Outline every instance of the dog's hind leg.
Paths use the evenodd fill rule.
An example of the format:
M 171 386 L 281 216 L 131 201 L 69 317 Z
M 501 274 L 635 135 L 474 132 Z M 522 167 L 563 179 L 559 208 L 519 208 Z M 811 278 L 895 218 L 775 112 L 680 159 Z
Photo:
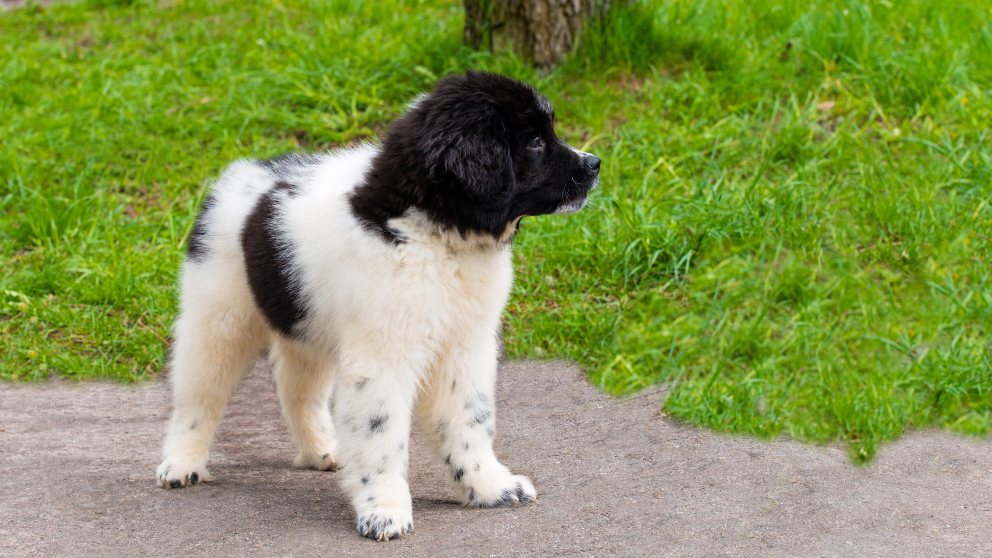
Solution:
M 337 443 L 329 409 L 333 373 L 330 362 L 322 361 L 291 341 L 280 339 L 274 343 L 270 353 L 283 413 L 291 433 L 299 449 L 293 465 L 321 470 L 336 470 Z
M 170 377 L 173 394 L 173 410 L 163 449 L 163 460 L 157 470 L 157 483 L 163 488 L 176 488 L 211 480 L 206 464 L 216 427 L 223 413 L 232 390 L 263 349 L 267 335 L 266 325 L 254 307 L 246 287 L 239 286 L 240 279 L 229 267 L 221 270 L 219 262 L 201 264 L 187 263 L 183 273 L 181 312 L 174 330 L 175 339 Z

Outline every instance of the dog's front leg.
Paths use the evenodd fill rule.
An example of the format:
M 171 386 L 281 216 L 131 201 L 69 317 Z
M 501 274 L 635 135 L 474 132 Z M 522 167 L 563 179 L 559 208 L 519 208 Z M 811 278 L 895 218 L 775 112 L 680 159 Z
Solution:
M 478 507 L 491 507 L 523 504 L 536 500 L 536 491 L 530 479 L 522 475 L 515 475 L 496 458 L 492 447 L 495 434 L 495 384 L 498 354 L 497 338 L 494 331 L 480 331 L 473 337 L 466 338 L 452 350 L 432 378 L 419 411 L 425 432 L 432 440 L 438 454 L 448 467 L 453 481 L 467 505 Z
M 416 394 L 418 374 L 409 363 L 383 360 L 373 357 L 353 357 L 343 365 L 334 388 L 334 421 L 340 444 L 342 486 L 350 497 L 357 514 L 357 527 L 360 535 L 376 540 L 388 540 L 413 532 L 411 497 L 407 480 L 408 464 L 408 445 L 412 408 Z

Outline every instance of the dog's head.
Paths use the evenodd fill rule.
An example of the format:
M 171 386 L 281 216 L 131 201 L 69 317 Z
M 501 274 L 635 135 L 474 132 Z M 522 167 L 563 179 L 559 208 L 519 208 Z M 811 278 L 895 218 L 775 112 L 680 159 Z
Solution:
M 554 129 L 554 113 L 549 101 L 529 85 L 495 74 L 471 72 L 443 79 L 432 92 L 415 100 L 406 114 L 394 124 L 384 141 L 383 155 L 391 160 L 390 165 L 403 165 L 418 176 L 414 203 L 442 224 L 454 226 L 460 230 L 502 235 L 508 226 L 524 216 L 576 212 L 585 205 L 589 190 L 598 185 L 600 158 L 571 147 L 558 138 Z

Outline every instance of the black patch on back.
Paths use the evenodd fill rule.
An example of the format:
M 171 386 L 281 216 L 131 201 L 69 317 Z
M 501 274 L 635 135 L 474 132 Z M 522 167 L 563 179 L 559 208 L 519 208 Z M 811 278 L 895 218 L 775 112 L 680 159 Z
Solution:
M 211 192 L 203 201 L 188 239 L 187 248 L 187 258 L 192 261 L 197 262 L 201 262 L 205 260 L 208 253 L 206 222 L 208 212 L 216 205 L 216 199 Z
M 278 217 L 278 198 L 283 191 L 290 196 L 295 195 L 293 185 L 279 181 L 271 190 L 262 195 L 249 215 L 242 230 L 241 239 L 247 278 L 254 300 L 271 327 L 288 336 L 294 336 L 294 326 L 306 317 L 307 313 L 299 287 L 293 281 L 290 256 L 277 237 L 276 224 Z

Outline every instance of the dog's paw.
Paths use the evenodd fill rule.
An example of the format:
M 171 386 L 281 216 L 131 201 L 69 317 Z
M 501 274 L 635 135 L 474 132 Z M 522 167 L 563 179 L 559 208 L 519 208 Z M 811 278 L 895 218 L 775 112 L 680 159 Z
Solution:
M 414 532 L 412 513 L 408 511 L 378 508 L 358 516 L 357 527 L 359 535 L 377 541 L 383 541 L 392 540 Z
M 485 483 L 485 486 L 469 487 L 467 493 L 467 505 L 480 508 L 517 506 L 537 501 L 537 492 L 529 478 L 522 475 L 509 475 L 507 479 L 502 479 L 498 482 Z
M 166 489 L 177 488 L 194 485 L 200 482 L 209 482 L 214 479 L 207 470 L 204 462 L 194 462 L 172 459 L 167 459 L 158 466 L 156 477 L 158 486 Z
M 324 453 L 315 455 L 306 455 L 301 453 L 297 455 L 293 462 L 294 466 L 303 468 L 307 468 L 322 471 L 337 471 L 338 465 L 333 453 L 329 452 Z

